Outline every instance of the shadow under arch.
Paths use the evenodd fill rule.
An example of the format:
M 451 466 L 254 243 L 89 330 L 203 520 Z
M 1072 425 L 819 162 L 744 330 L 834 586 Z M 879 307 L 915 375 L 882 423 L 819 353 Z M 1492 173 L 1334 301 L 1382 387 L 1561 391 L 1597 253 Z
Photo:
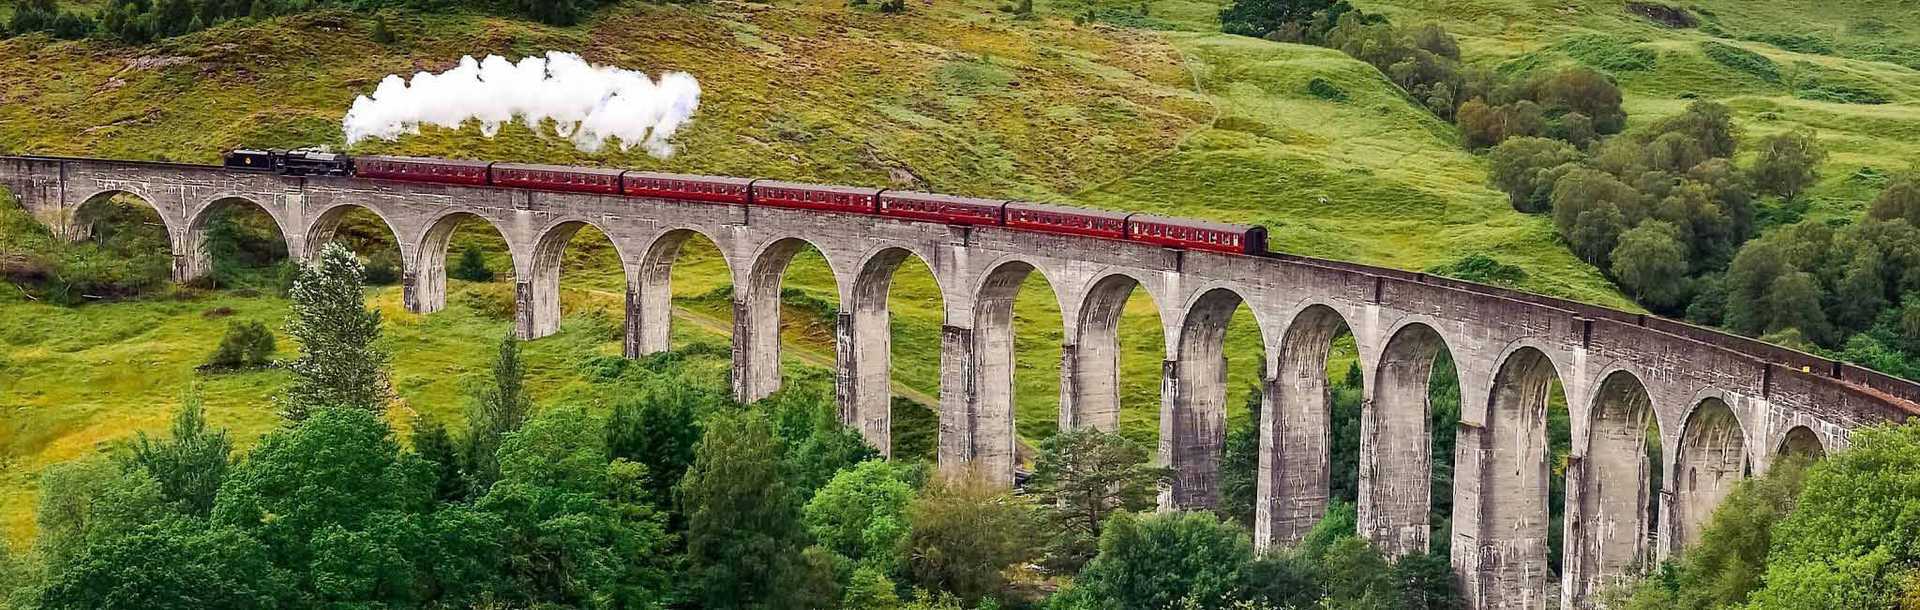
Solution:
M 1672 530 L 1676 555 L 1698 542 L 1714 510 L 1748 473 L 1750 466 L 1744 429 L 1737 415 L 1723 398 L 1709 395 L 1696 403 L 1683 424 L 1675 458 L 1673 489 Z
M 1639 570 L 1651 565 L 1654 552 L 1651 535 L 1657 513 L 1658 449 L 1661 439 L 1649 392 L 1635 373 L 1619 368 L 1602 377 L 1589 408 L 1582 459 L 1568 467 L 1569 502 L 1574 504 L 1567 513 L 1567 539 L 1563 573 L 1575 607 L 1584 607 L 1606 590 L 1632 578 Z
M 408 260 L 412 253 L 406 252 L 400 241 L 400 233 L 395 223 L 375 208 L 355 203 L 342 203 L 327 208 L 315 217 L 304 238 L 303 255 L 309 260 L 316 260 L 325 245 L 341 240 L 343 221 L 350 215 L 357 213 L 369 215 L 378 221 L 379 226 L 394 246 L 394 255 L 404 267 L 412 261 Z M 371 258 L 381 253 L 368 248 L 363 244 L 359 247 L 348 245 L 358 255 Z
M 669 351 L 671 346 L 673 310 L 672 271 L 687 243 L 693 241 L 719 253 L 720 262 L 730 280 L 734 277 L 733 264 L 711 236 L 697 229 L 676 227 L 663 233 L 648 244 L 639 264 L 629 279 L 626 354 L 630 358 Z
M 141 276 L 158 280 L 164 264 L 166 278 L 176 282 L 186 282 L 206 273 L 202 258 L 194 256 L 194 250 L 183 246 L 178 238 L 182 233 L 176 219 L 172 218 L 146 193 L 128 189 L 104 189 L 87 196 L 67 214 L 58 219 L 63 225 L 54 228 L 57 236 L 70 241 L 89 241 L 106 247 L 111 241 L 127 248 L 124 252 L 159 250 L 165 253 L 165 260 L 146 261 L 153 265 L 139 264 Z M 141 226 L 153 224 L 151 220 L 158 220 L 159 235 Z M 120 205 L 121 201 L 136 201 L 138 205 Z
M 627 276 L 618 243 L 591 221 L 579 219 L 569 219 L 556 222 L 545 228 L 537 239 L 527 266 L 528 278 L 516 280 L 516 300 L 521 312 L 517 315 L 516 332 L 522 339 L 533 339 L 549 336 L 559 331 L 562 315 L 560 288 L 563 263 L 570 244 L 582 230 L 591 228 L 611 246 L 615 260 L 621 261 L 623 282 Z
M 1783 456 L 1791 456 L 1817 460 L 1825 457 L 1826 451 L 1824 444 L 1816 433 L 1806 425 L 1799 425 L 1793 427 L 1785 434 L 1776 450 L 1776 454 Z
M 447 300 L 448 258 L 454 238 L 463 226 L 481 225 L 498 237 L 507 250 L 510 257 L 516 256 L 505 237 L 505 233 L 492 220 L 470 212 L 456 211 L 441 215 L 430 222 L 418 244 L 414 258 L 416 270 L 413 284 L 406 300 L 407 308 L 414 313 L 432 313 L 444 309 Z M 509 272 L 516 266 L 508 264 Z
M 1258 426 L 1260 441 L 1255 495 L 1254 538 L 1259 548 L 1297 544 L 1325 515 L 1331 496 L 1333 425 L 1332 387 L 1328 375 L 1328 360 L 1336 339 L 1350 333 L 1350 326 L 1341 312 L 1327 305 L 1314 302 L 1297 313 L 1282 333 L 1277 370 L 1263 379 L 1262 404 Z
M 732 381 L 736 398 L 742 402 L 753 402 L 771 395 L 781 387 L 781 297 L 783 280 L 796 256 L 806 250 L 825 253 L 817 244 L 800 237 L 784 237 L 767 244 L 755 255 L 744 279 L 744 290 L 736 280 L 734 296 L 734 360 Z M 836 270 L 828 263 L 835 295 L 840 294 L 841 281 Z
M 1248 304 L 1244 296 L 1233 287 L 1216 286 L 1199 293 L 1182 312 L 1175 357 L 1166 364 L 1159 457 L 1163 463 L 1174 469 L 1173 482 L 1162 498 L 1163 507 L 1180 509 L 1211 508 L 1219 503 L 1219 471 L 1225 446 L 1228 366 L 1225 349 L 1228 326 L 1236 312 Z M 1265 325 L 1259 323 L 1258 312 L 1249 310 L 1261 331 L 1261 363 L 1267 363 L 1271 348 L 1266 340 Z
M 894 317 L 889 300 L 897 273 L 911 259 L 932 273 L 925 258 L 907 248 L 890 246 L 868 255 L 857 272 L 851 292 L 851 302 L 842 306 L 837 356 L 842 362 L 838 369 L 842 377 L 837 383 L 842 421 L 857 428 L 866 440 L 888 457 L 893 457 L 893 354 Z M 941 301 L 934 311 L 945 312 L 944 296 L 938 296 Z
M 1363 450 L 1361 457 L 1358 509 L 1359 532 L 1390 558 L 1427 552 L 1432 542 L 1433 478 L 1435 456 L 1432 450 L 1435 431 L 1431 397 L 1437 361 L 1444 355 L 1451 360 L 1454 355 L 1444 336 L 1434 327 L 1420 320 L 1402 324 L 1390 333 L 1376 363 L 1367 403 L 1363 406 L 1362 423 Z M 1454 456 L 1438 456 L 1451 461 Z
M 1111 273 L 1096 280 L 1086 293 L 1064 349 L 1060 422 L 1061 429 L 1091 428 L 1111 432 L 1119 431 L 1122 405 L 1120 322 L 1125 315 L 1130 301 L 1137 295 L 1143 296 L 1151 306 L 1157 323 L 1161 322 L 1163 314 L 1158 301 L 1138 279 L 1124 273 Z M 1166 360 L 1164 353 L 1157 361 Z
M 970 415 L 964 425 L 968 461 L 989 481 L 1004 486 L 1011 486 L 1018 461 L 1018 434 L 1016 424 L 1014 304 L 1027 278 L 1036 273 L 1046 282 L 1056 308 L 1059 301 L 1055 283 L 1032 263 L 1021 259 L 1009 259 L 995 264 L 984 276 L 975 293 L 970 345 L 973 362 L 971 373 L 972 403 L 963 415 Z M 953 427 L 947 419 L 954 416 L 942 409 L 942 429 Z M 942 439 L 943 453 L 951 453 L 948 441 Z
M 1552 472 L 1548 412 L 1560 376 L 1549 356 L 1535 347 L 1523 346 L 1510 352 L 1501 363 L 1494 378 L 1485 427 L 1480 437 L 1481 470 L 1477 506 L 1456 506 L 1456 510 L 1477 510 L 1480 515 L 1478 542 L 1482 556 L 1481 582 L 1469 584 L 1470 595 L 1478 593 L 1479 599 L 1473 601 L 1487 607 L 1545 607 L 1553 568 L 1550 562 Z M 1456 558 L 1464 550 L 1455 546 Z

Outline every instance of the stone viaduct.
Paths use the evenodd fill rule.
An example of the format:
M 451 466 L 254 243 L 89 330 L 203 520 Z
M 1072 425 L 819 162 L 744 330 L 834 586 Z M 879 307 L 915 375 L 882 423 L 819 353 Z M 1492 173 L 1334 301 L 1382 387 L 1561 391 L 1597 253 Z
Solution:
M 1256 257 L 1173 250 L 1127 242 L 761 207 L 337 178 L 294 178 L 193 165 L 0 156 L 0 182 L 54 230 L 75 235 L 78 208 L 113 193 L 135 196 L 156 208 L 170 233 L 177 278 L 193 278 L 208 268 L 199 246 L 208 209 L 233 200 L 260 207 L 278 224 L 295 258 L 317 252 L 349 208 L 363 207 L 387 222 L 403 252 L 406 307 L 426 314 L 446 305 L 446 250 L 454 224 L 470 216 L 489 223 L 505 237 L 515 263 L 518 334 L 535 339 L 558 330 L 560 256 L 573 233 L 590 225 L 610 236 L 627 275 L 625 352 L 633 357 L 669 349 L 669 270 L 682 243 L 702 234 L 722 250 L 735 285 L 732 386 L 740 400 L 760 399 L 779 387 L 778 295 L 784 269 L 809 244 L 823 254 L 838 284 L 837 384 L 843 417 L 883 450 L 889 446 L 889 282 L 902 261 L 916 256 L 930 267 L 944 297 L 938 453 L 943 468 L 977 467 L 1004 484 L 1016 468 L 1011 305 L 1023 278 L 1038 272 L 1052 285 L 1065 323 L 1059 425 L 1113 428 L 1118 417 L 1116 324 L 1130 293 L 1145 290 L 1157 305 L 1166 338 L 1158 459 L 1178 473 L 1162 502 L 1177 509 L 1212 505 L 1225 433 L 1224 333 L 1228 319 L 1243 302 L 1253 312 L 1265 343 L 1256 540 L 1265 547 L 1295 543 L 1323 515 L 1328 498 L 1329 404 L 1325 365 L 1333 338 L 1350 331 L 1358 348 L 1364 379 L 1359 503 L 1359 532 L 1390 555 L 1424 552 L 1431 540 L 1428 378 L 1442 349 L 1456 361 L 1462 400 L 1454 474 L 1451 563 L 1472 605 L 1479 608 L 1591 607 L 1593 592 L 1650 561 L 1681 551 L 1736 480 L 1765 470 L 1780 454 L 1843 449 L 1856 427 L 1920 415 L 1920 386 L 1806 354 L 1655 318 L 1418 274 L 1283 255 Z M 1571 413 L 1572 452 L 1566 468 L 1564 559 L 1557 584 L 1548 557 L 1550 468 L 1545 414 L 1556 379 Z M 1648 420 L 1658 423 L 1662 488 L 1649 497 Z

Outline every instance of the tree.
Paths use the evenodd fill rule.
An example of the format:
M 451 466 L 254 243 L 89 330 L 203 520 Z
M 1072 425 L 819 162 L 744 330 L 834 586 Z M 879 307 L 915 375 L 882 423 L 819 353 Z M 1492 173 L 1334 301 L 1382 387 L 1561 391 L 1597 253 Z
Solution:
M 1765 330 L 1768 334 L 1791 329 L 1796 330 L 1809 340 L 1817 344 L 1826 344 L 1830 339 L 1831 327 L 1822 306 L 1824 293 L 1815 276 L 1802 270 L 1781 275 L 1773 283 L 1765 300 L 1766 306 L 1771 314 Z
M 1314 20 L 1318 14 L 1328 10 L 1336 4 L 1336 0 L 1237 0 L 1221 10 L 1219 16 L 1223 32 L 1245 36 L 1262 37 L 1287 25 L 1301 26 Z
M 1490 170 L 1494 184 L 1508 194 L 1512 205 L 1516 210 L 1529 213 L 1547 211 L 1551 206 L 1551 195 L 1557 180 L 1585 158 L 1584 154 L 1568 143 L 1541 138 L 1522 137 L 1507 140 L 1493 149 L 1489 156 Z
M 1037 554 L 1033 539 L 1036 514 L 1030 502 L 994 485 L 978 474 L 968 474 L 934 482 L 908 508 L 910 532 L 906 547 L 907 570 L 914 583 L 929 589 L 951 592 L 970 605 L 1004 587 L 1003 572 L 1010 566 L 1033 559 Z
M 262 367 L 270 363 L 276 348 L 274 336 L 264 323 L 253 321 L 243 322 L 235 321 L 230 323 L 220 344 L 208 360 L 206 367 L 216 369 L 234 369 Z
M 469 483 L 474 486 L 474 495 L 483 495 L 487 487 L 500 478 L 497 452 L 504 437 L 519 428 L 527 419 L 532 404 L 524 392 L 524 372 L 520 357 L 518 340 L 509 334 L 501 340 L 491 370 L 491 383 L 478 388 L 471 398 L 468 413 L 468 456 L 466 461 Z
M 1620 133 L 1626 122 L 1626 113 L 1622 106 L 1622 93 L 1618 85 L 1606 74 L 1585 66 L 1573 66 L 1537 77 L 1531 85 L 1533 96 L 1554 114 L 1578 115 L 1588 127 L 1586 132 L 1602 134 Z
M 1149 465 L 1146 449 L 1117 433 L 1090 428 L 1081 428 L 1060 433 L 1042 442 L 1029 488 L 1042 506 L 1048 507 L 1057 523 L 1068 532 L 1085 536 L 1092 540 L 1100 539 L 1102 522 L 1117 512 L 1148 510 L 1156 504 L 1159 484 L 1172 478 L 1170 469 Z
M 207 429 L 201 400 L 197 394 L 190 394 L 174 417 L 170 438 L 165 440 L 150 438 L 144 431 L 139 433 L 131 446 L 126 466 L 142 471 L 156 482 L 163 498 L 177 506 L 180 513 L 202 518 L 211 514 L 217 493 L 229 469 L 232 444 L 224 429 L 212 431 Z
M 412 429 L 412 445 L 416 454 L 430 466 L 434 480 L 434 497 L 441 502 L 455 502 L 466 498 L 473 488 L 465 476 L 461 450 L 442 423 L 438 419 L 422 416 L 416 419 Z
M 763 400 L 762 404 L 773 421 L 775 434 L 783 441 L 782 471 L 796 498 L 808 498 L 838 472 L 860 462 L 880 457 L 878 450 L 867 444 L 859 432 L 844 425 L 839 421 L 837 407 L 830 398 L 831 393 L 818 391 L 812 383 L 800 383 L 784 389 Z
M 1789 200 L 1794 199 L 1817 179 L 1817 168 L 1828 156 L 1812 131 L 1798 130 L 1790 132 L 1765 136 L 1759 142 L 1757 155 L 1750 170 L 1750 174 L 1754 184 L 1759 187 Z
M 906 482 L 909 474 L 904 466 L 892 462 L 867 461 L 839 473 L 816 493 L 803 510 L 803 522 L 815 541 L 826 548 L 864 567 L 871 567 L 883 575 L 893 573 L 897 566 L 897 553 L 907 534 L 906 510 L 914 495 L 914 489 Z
M 351 251 L 334 242 L 322 249 L 318 261 L 302 266 L 290 295 L 293 313 L 287 324 L 287 332 L 302 345 L 302 355 L 287 366 L 295 376 L 281 405 L 284 416 L 297 421 L 309 417 L 314 411 L 326 408 L 347 408 L 383 412 L 390 393 L 386 371 L 390 354 L 377 344 L 381 333 L 380 313 L 364 306 L 361 284 L 362 268 Z
M 402 452 L 390 429 L 374 412 L 358 409 L 323 409 L 290 427 L 272 431 L 233 469 L 216 500 L 211 521 L 216 525 L 238 528 L 262 543 L 274 565 L 291 573 L 300 595 L 317 603 L 379 603 L 401 605 L 417 603 L 418 586 L 428 577 L 420 562 L 431 556 L 419 520 L 432 507 L 432 472 L 427 464 L 412 454 Z
M 1648 579 L 1621 593 L 1622 598 L 1607 605 L 1628 610 L 1707 610 L 1738 606 L 1760 585 L 1777 524 L 1795 509 L 1805 481 L 1806 461 L 1787 457 L 1770 467 L 1764 476 L 1740 481 L 1715 510 L 1698 543 L 1676 562 L 1664 565 Z
M 496 274 L 488 267 L 482 250 L 476 246 L 469 246 L 463 249 L 461 257 L 454 269 L 449 272 L 450 277 L 461 280 L 476 282 L 493 282 Z
M 798 561 L 802 533 L 793 495 L 780 475 L 781 445 L 765 418 L 750 412 L 717 413 L 709 419 L 692 465 L 676 489 L 676 502 L 689 523 L 686 535 L 689 569 L 697 602 L 701 607 L 721 609 L 756 607 L 772 602 L 781 593 L 774 588 L 778 578 Z
M 1670 223 L 1659 221 L 1647 221 L 1623 234 L 1612 254 L 1612 273 L 1636 299 L 1657 311 L 1673 311 L 1686 302 L 1688 262 L 1686 248 L 1678 241 L 1679 230 Z
M 1877 220 L 1902 220 L 1915 225 L 1920 225 L 1920 173 L 1908 172 L 1898 176 L 1883 189 L 1870 204 L 1868 217 Z
M 1242 597 L 1254 558 L 1252 546 L 1244 531 L 1202 512 L 1172 512 L 1141 516 L 1123 514 L 1115 517 L 1099 540 L 1099 553 L 1074 582 L 1100 607 L 1123 608 L 1174 608 L 1185 600 L 1204 608 L 1225 607 L 1228 601 Z
M 881 571 L 868 566 L 861 566 L 854 569 L 839 608 L 843 610 L 900 610 L 901 604 L 894 583 Z
M 274 566 L 265 547 L 242 530 L 229 526 L 209 526 L 196 519 L 174 518 L 91 544 L 71 564 L 53 572 L 37 606 L 49 610 L 142 610 L 152 608 L 227 608 L 239 610 L 287 607 L 293 600 L 288 574 Z
M 157 481 L 138 470 L 130 471 L 106 460 L 93 459 L 54 464 L 39 476 L 40 496 L 36 516 L 38 536 L 34 546 L 49 572 L 56 572 L 73 563 L 92 545 L 129 533 L 168 517 L 176 507 L 163 496 Z
M 377 15 L 370 36 L 372 41 L 379 44 L 392 44 L 396 38 L 389 28 L 383 15 Z M 491 281 L 491 271 L 486 273 L 487 279 L 474 281 Z M 461 269 L 465 269 L 467 261 L 463 256 Z M 483 265 L 480 269 L 485 270 Z
M 1753 594 L 1751 608 L 1762 610 L 1832 606 L 1836 602 L 1859 608 L 1888 608 L 1901 606 L 1900 595 L 1913 590 L 1913 566 L 1920 565 L 1920 517 L 1920 476 L 1920 423 L 1900 426 L 1882 426 L 1855 431 L 1848 451 L 1838 452 L 1812 467 L 1805 475 L 1805 485 L 1796 507 L 1774 529 L 1762 586 Z
M 622 460 L 610 462 L 600 433 L 605 424 L 576 409 L 559 409 L 542 414 L 504 437 L 498 452 L 500 480 L 489 489 L 477 507 L 499 516 L 505 523 L 507 564 L 513 566 L 501 594 L 534 607 L 553 606 L 576 607 L 595 605 L 628 608 L 655 607 L 666 598 L 668 537 L 663 516 L 647 499 L 645 466 Z
M 696 410 L 714 410 L 726 399 L 711 392 L 679 384 L 648 386 L 644 395 L 623 400 L 615 406 L 606 431 L 606 443 L 611 456 L 647 465 L 651 476 L 648 486 L 660 502 L 671 502 L 673 489 L 693 462 L 695 449 L 701 438 L 701 430 L 696 418 Z
M 1645 217 L 1646 213 L 1639 191 L 1610 175 L 1594 169 L 1581 168 L 1570 171 L 1555 183 L 1551 199 L 1555 223 L 1561 235 L 1582 259 L 1604 267 L 1621 233 Z
M 1252 530 L 1256 513 L 1255 504 L 1257 500 L 1261 410 L 1263 398 L 1259 387 L 1251 387 L 1245 399 L 1249 414 L 1247 421 L 1231 426 L 1228 432 L 1218 474 L 1220 500 L 1215 510 L 1223 518 Z

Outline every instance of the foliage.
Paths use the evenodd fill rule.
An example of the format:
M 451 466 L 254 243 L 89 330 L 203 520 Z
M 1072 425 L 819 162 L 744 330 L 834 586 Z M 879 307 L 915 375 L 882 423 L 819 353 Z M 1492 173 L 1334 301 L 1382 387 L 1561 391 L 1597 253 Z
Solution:
M 437 419 L 422 416 L 416 419 L 412 427 L 411 443 L 417 455 L 430 466 L 434 481 L 434 497 L 441 502 L 454 502 L 467 498 L 473 487 L 467 480 L 461 449 L 449 433 L 445 425 Z
M 1587 157 L 1580 150 L 1565 142 L 1537 137 L 1519 137 L 1506 140 L 1492 150 L 1489 156 L 1490 171 L 1493 184 L 1508 194 L 1515 210 L 1531 213 L 1550 210 L 1550 197 L 1556 181 Z
M 206 368 L 223 370 L 257 368 L 270 364 L 276 349 L 274 334 L 264 323 L 257 321 L 235 321 L 230 323 L 219 345 L 206 363 Z
M 619 460 L 610 462 L 599 432 L 605 424 L 577 409 L 557 409 L 545 413 L 504 436 L 498 452 L 500 477 L 476 506 L 499 517 L 505 527 L 506 555 L 517 559 L 501 595 L 536 607 L 544 605 L 638 608 L 657 607 L 666 599 L 670 538 L 665 531 L 664 517 L 648 500 L 645 465 Z
M 1430 274 L 1486 284 L 1510 287 L 1515 287 L 1528 276 L 1523 268 L 1505 263 L 1484 254 L 1475 253 L 1463 257 L 1451 263 L 1428 268 L 1426 272 Z
M 14 35 L 20 35 L 35 32 L 46 32 L 57 38 L 66 39 L 81 39 L 94 29 L 93 18 L 83 14 L 61 9 L 55 0 L 25 0 L 16 4 L 12 15 L 6 26 L 6 31 Z
M 1160 485 L 1173 477 L 1170 469 L 1148 465 L 1148 450 L 1119 434 L 1091 428 L 1063 431 L 1041 443 L 1028 488 L 1040 506 L 1044 506 L 1065 540 L 1064 566 L 1076 567 L 1092 557 L 1090 546 L 1101 537 L 1102 523 L 1117 512 L 1150 510 L 1156 503 Z
M 1098 607 L 1167 608 L 1189 599 L 1204 607 L 1222 607 L 1249 587 L 1250 565 L 1253 561 L 1251 542 L 1242 529 L 1219 521 L 1208 512 L 1168 512 L 1141 517 L 1123 513 L 1114 517 L 1100 538 L 1099 553 L 1074 582 Z
M 225 430 L 207 430 L 202 401 L 197 394 L 190 394 L 174 418 L 170 437 L 164 440 L 151 438 L 144 432 L 139 433 L 129 450 L 125 465 L 130 469 L 143 472 L 157 484 L 162 498 L 176 505 L 178 513 L 205 519 L 212 511 L 216 496 L 229 468 L 232 443 Z
M 211 276 L 216 285 L 230 287 L 248 286 L 262 279 L 273 279 L 283 270 L 290 269 L 284 265 L 288 256 L 285 242 L 280 235 L 280 228 L 271 217 L 262 212 L 244 213 L 247 208 L 232 204 L 216 204 L 206 214 L 201 235 L 201 249 L 211 267 Z M 268 278 L 256 278 L 263 271 L 267 272 Z M 285 287 L 275 286 L 282 294 Z
M 904 465 L 877 460 L 863 462 L 839 472 L 805 504 L 802 520 L 814 540 L 829 550 L 883 577 L 896 572 L 898 553 L 907 535 L 906 509 L 916 492 L 908 482 L 910 474 Z
M 282 402 L 282 413 L 296 422 L 324 408 L 345 408 L 384 412 L 390 393 L 386 371 L 390 353 L 377 344 L 381 333 L 381 315 L 365 306 L 361 285 L 362 268 L 352 252 L 334 242 L 322 249 L 316 262 L 302 266 L 290 296 L 293 311 L 287 323 L 287 332 L 303 347 L 301 356 L 287 365 L 295 377 Z
M 1838 603 L 1847 607 L 1894 607 L 1912 590 L 1914 570 L 1920 569 L 1920 444 L 1920 423 L 1901 426 L 1886 426 L 1854 431 L 1848 448 L 1814 465 L 1806 474 L 1798 505 L 1774 527 L 1763 583 L 1753 594 L 1751 608 L 1758 610 L 1813 607 Z
M 1786 199 L 1794 199 L 1817 178 L 1816 168 L 1826 160 L 1827 153 L 1810 131 L 1796 131 L 1762 137 L 1758 143 L 1758 153 L 1750 171 L 1753 184 Z
M 697 413 L 715 411 L 727 402 L 725 397 L 705 389 L 679 384 L 647 386 L 640 395 L 628 397 L 615 405 L 605 432 L 607 449 L 613 457 L 648 465 L 649 471 L 648 487 L 655 498 L 662 503 L 671 502 L 673 489 L 694 461 L 695 450 L 702 435 Z
M 1612 254 L 1612 273 L 1635 298 L 1656 311 L 1673 311 L 1686 301 L 1688 287 L 1686 276 L 1688 270 L 1687 251 L 1679 241 L 1680 231 L 1673 224 L 1661 221 L 1650 221 L 1624 232 Z
M 1037 522 L 1035 509 L 1028 500 L 1011 494 L 974 474 L 932 482 L 908 507 L 909 534 L 905 558 L 908 575 L 919 586 L 952 593 L 970 604 L 1001 590 L 1005 582 L 1003 572 L 1007 567 L 1033 559 L 1037 554 L 1034 533 Z
M 55 572 L 37 604 L 43 609 L 130 610 L 197 607 L 243 609 L 284 608 L 291 597 L 288 573 L 272 564 L 268 549 L 241 529 L 231 526 L 207 526 L 197 520 L 176 517 L 92 544 L 68 566 Z
M 1755 52 L 1735 46 L 1715 41 L 1700 42 L 1702 52 L 1710 59 L 1727 67 L 1743 72 L 1767 82 L 1777 82 L 1781 79 L 1778 66 L 1771 60 Z
M 1258 471 L 1260 455 L 1260 426 L 1263 397 L 1259 386 L 1250 386 L 1244 399 L 1249 416 L 1243 421 L 1229 425 L 1217 476 L 1220 498 L 1215 510 L 1222 519 L 1236 523 L 1250 530 L 1254 527 L 1258 489 Z
M 1218 12 L 1222 31 L 1232 34 L 1257 37 L 1267 37 L 1279 34 L 1278 38 L 1295 42 L 1306 40 L 1305 32 L 1316 30 L 1323 32 L 1340 14 L 1353 9 L 1340 0 L 1236 0 Z
M 794 496 L 779 470 L 782 446 L 765 417 L 749 412 L 722 412 L 708 419 L 692 465 L 676 489 L 676 503 L 687 519 L 688 573 L 701 608 L 744 608 L 770 604 L 782 593 L 775 587 L 778 577 L 797 563 L 802 538 Z
M 1884 188 L 1870 203 L 1867 217 L 1876 220 L 1902 220 L 1920 227 L 1920 173 L 1907 172 L 1899 175 Z
M 1743 603 L 1758 586 L 1767 567 L 1768 552 L 1776 537 L 1776 526 L 1795 509 L 1806 481 L 1807 465 L 1805 461 L 1785 456 L 1763 476 L 1739 482 L 1717 508 L 1702 533 L 1701 540 L 1675 563 L 1664 564 L 1646 580 L 1607 596 L 1619 598 L 1611 605 L 1628 610 L 1706 610 L 1729 607 Z
M 420 517 L 432 507 L 431 469 L 416 456 L 402 453 L 388 426 L 369 411 L 358 409 L 322 409 L 291 427 L 270 433 L 235 467 L 219 493 L 212 516 L 213 524 L 238 528 L 263 543 L 274 566 L 291 573 L 297 594 L 315 603 L 404 603 L 416 598 L 420 585 L 431 577 L 429 540 L 423 535 Z
M 42 495 L 37 512 L 39 531 L 35 549 L 49 571 L 57 573 L 76 562 L 90 546 L 126 534 L 153 523 L 167 514 L 169 502 L 162 494 L 158 483 L 143 472 L 129 472 L 120 465 L 97 459 L 58 464 L 47 469 L 41 476 Z
M 781 461 L 783 476 L 792 486 L 795 497 L 804 500 L 841 470 L 867 460 L 879 458 L 879 452 L 865 442 L 858 432 L 840 423 L 837 404 L 822 397 L 831 395 L 822 389 L 820 377 L 813 377 L 791 384 L 763 400 L 761 404 L 771 419 L 783 450 Z
M 505 437 L 519 428 L 527 420 L 532 404 L 524 391 L 525 373 L 520 354 L 520 342 L 510 334 L 501 339 L 491 370 L 491 383 L 477 386 L 469 402 L 466 468 L 468 481 L 474 488 L 473 495 L 482 495 L 500 476 L 500 468 L 497 454 Z
M 483 252 L 479 247 L 471 245 L 462 250 L 461 256 L 455 267 L 448 272 L 448 276 L 453 279 L 475 282 L 492 282 L 495 278 L 495 274 L 487 265 Z

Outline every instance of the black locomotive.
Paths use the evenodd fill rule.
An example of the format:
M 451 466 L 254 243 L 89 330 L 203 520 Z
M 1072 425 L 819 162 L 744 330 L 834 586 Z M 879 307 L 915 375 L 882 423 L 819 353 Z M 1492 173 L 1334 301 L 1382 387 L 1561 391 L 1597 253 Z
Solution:
M 224 166 L 233 169 L 268 172 L 294 176 L 348 176 L 353 174 L 352 158 L 347 155 L 312 149 L 284 150 L 275 149 L 263 150 L 239 149 L 225 154 Z

